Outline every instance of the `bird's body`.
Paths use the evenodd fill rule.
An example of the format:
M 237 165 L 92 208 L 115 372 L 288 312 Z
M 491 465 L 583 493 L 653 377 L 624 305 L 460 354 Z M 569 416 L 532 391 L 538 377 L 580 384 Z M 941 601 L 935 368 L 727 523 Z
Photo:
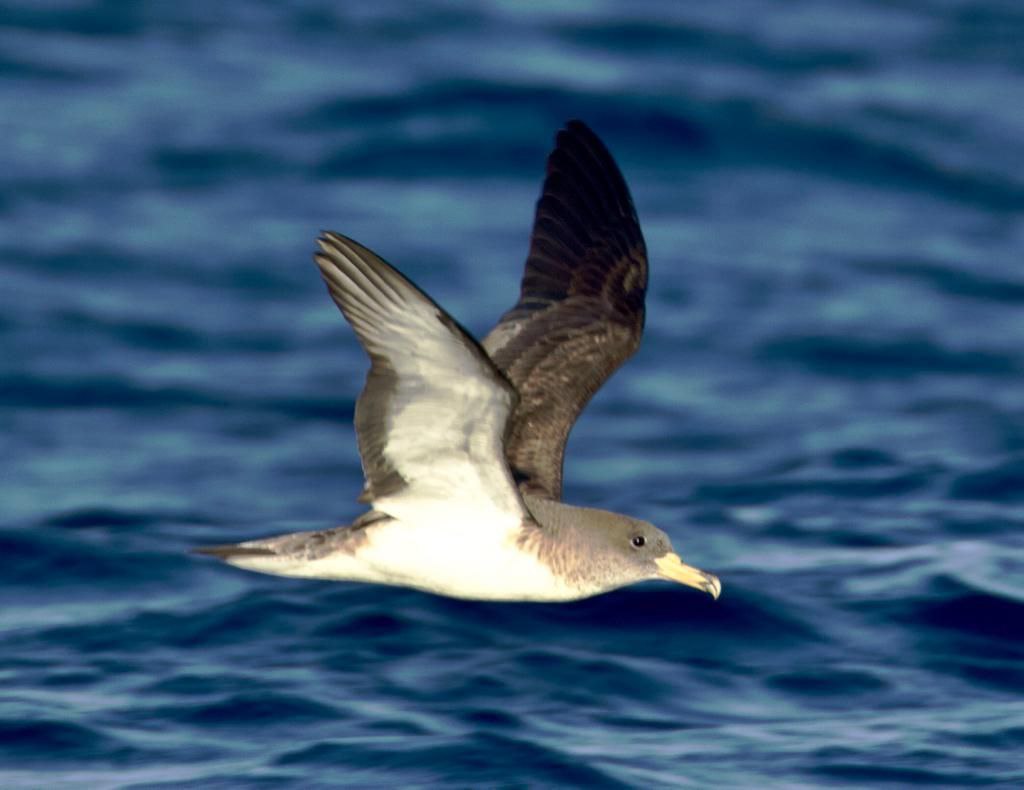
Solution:
M 519 550 L 519 523 L 481 525 L 476 519 L 447 518 L 435 520 L 427 518 L 407 520 L 384 519 L 366 527 L 345 527 L 325 533 L 305 533 L 308 543 L 303 549 L 293 544 L 291 551 L 252 555 L 232 559 L 233 564 L 253 570 L 281 575 L 406 586 L 452 597 L 473 599 L 554 601 L 585 597 L 570 585 L 561 582 L 532 550 Z
M 438 522 L 427 518 L 409 521 L 383 520 L 361 530 L 352 527 L 342 528 L 326 538 L 322 533 L 307 534 L 314 545 L 298 551 L 258 554 L 231 559 L 233 564 L 253 570 L 280 575 L 405 586 L 457 598 L 503 600 L 565 600 L 582 597 L 568 585 L 562 584 L 533 553 L 517 548 L 516 525 L 488 525 L 484 528 L 474 520 L 445 519 Z
M 719 595 L 718 578 L 683 564 L 663 532 L 647 522 L 615 513 L 561 503 L 564 445 L 577 416 L 597 389 L 635 350 L 642 334 L 647 273 L 646 251 L 628 189 L 608 151 L 585 125 L 573 121 L 557 138 L 538 208 L 520 299 L 480 344 L 416 286 L 367 248 L 336 233 L 323 234 L 315 258 L 330 293 L 371 358 L 371 368 L 356 407 L 355 423 L 366 482 L 360 499 L 372 508 L 351 525 L 200 549 L 239 567 L 279 575 L 407 586 L 446 596 L 483 600 L 562 601 L 581 599 L 645 579 L 666 578 Z
M 205 550 L 219 555 L 238 567 L 276 575 L 405 586 L 451 597 L 481 600 L 528 601 L 566 601 L 586 598 L 622 586 L 615 563 L 587 565 L 586 572 L 573 572 L 573 558 L 595 542 L 594 523 L 618 524 L 623 517 L 612 512 L 574 506 L 527 496 L 525 501 L 537 523 L 481 524 L 477 518 L 460 519 L 449 516 L 436 520 L 415 517 L 401 521 L 389 518 L 320 531 L 302 532 Z M 698 572 L 691 574 L 695 585 L 708 585 L 708 592 L 719 589 L 713 577 Z M 655 528 L 633 519 L 638 534 L 646 534 Z

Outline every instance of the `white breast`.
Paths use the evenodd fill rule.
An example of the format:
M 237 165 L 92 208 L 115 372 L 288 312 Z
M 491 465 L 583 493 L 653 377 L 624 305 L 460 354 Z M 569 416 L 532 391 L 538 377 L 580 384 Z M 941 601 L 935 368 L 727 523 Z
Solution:
M 515 540 L 519 525 L 481 525 L 466 519 L 453 519 L 451 515 L 442 523 L 392 521 L 372 527 L 367 531 L 367 539 L 354 556 L 366 574 L 361 580 L 414 587 L 436 593 L 468 599 L 558 601 L 579 598 L 582 593 L 559 580 L 534 554 L 517 548 Z

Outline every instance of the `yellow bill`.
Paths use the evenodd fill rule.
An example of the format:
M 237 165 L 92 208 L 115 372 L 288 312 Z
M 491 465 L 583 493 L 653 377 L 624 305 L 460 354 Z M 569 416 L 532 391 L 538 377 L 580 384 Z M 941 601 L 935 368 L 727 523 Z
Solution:
M 682 562 L 681 558 L 672 551 L 655 560 L 659 573 L 662 578 L 696 588 L 708 593 L 717 600 L 721 592 L 721 584 L 718 578 L 712 574 L 703 571 Z

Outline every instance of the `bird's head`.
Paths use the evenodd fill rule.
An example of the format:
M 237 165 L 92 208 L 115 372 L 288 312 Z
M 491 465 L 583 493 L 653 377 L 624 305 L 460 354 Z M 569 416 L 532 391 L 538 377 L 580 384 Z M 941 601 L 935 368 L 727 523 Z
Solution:
M 704 591 L 717 600 L 721 591 L 721 583 L 717 577 L 683 562 L 666 533 L 649 522 L 625 517 L 620 523 L 610 524 L 604 531 L 603 540 L 609 560 L 619 566 L 623 574 L 628 574 L 636 581 L 659 579 L 672 581 Z
M 672 581 L 704 591 L 717 600 L 721 591 L 721 584 L 716 576 L 684 563 L 673 547 L 669 535 L 649 522 L 605 510 L 576 507 L 548 500 L 526 497 L 528 505 L 542 527 L 542 532 L 552 532 L 559 537 L 553 545 L 574 546 L 573 550 L 587 556 L 588 579 L 580 579 L 592 594 L 643 581 L 660 579 Z

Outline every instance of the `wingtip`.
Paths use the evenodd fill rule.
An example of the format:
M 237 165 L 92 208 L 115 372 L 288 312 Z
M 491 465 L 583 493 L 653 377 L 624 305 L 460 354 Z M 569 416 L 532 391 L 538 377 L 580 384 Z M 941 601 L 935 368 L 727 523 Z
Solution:
M 389 269 L 394 269 L 371 249 L 348 236 L 334 231 L 322 231 L 315 241 L 320 251 L 314 251 L 313 259 L 322 269 L 324 265 L 336 267 L 342 262 L 364 271 L 370 270 Z
M 572 118 L 567 121 L 564 126 L 565 131 L 568 131 L 574 133 L 582 133 L 593 134 L 592 129 L 585 122 L 578 118 Z
M 328 253 L 333 249 L 344 249 L 346 243 L 351 244 L 352 240 L 342 234 L 332 231 L 322 229 L 316 239 L 316 243 L 322 253 Z
M 596 142 L 603 148 L 605 147 L 598 134 L 585 122 L 577 118 L 574 118 L 567 121 L 556 137 L 556 147 L 564 145 L 571 140 L 583 142 L 592 145 Z

